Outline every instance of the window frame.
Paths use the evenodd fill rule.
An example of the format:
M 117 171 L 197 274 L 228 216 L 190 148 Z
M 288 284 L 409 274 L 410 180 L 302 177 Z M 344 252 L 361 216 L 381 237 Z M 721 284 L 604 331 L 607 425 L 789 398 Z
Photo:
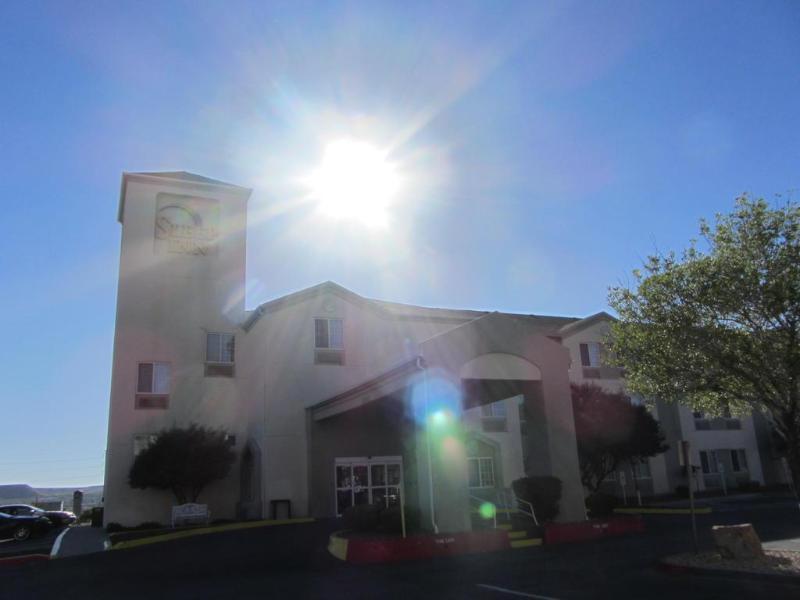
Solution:
M 581 361 L 581 366 L 585 368 L 600 368 L 604 366 L 603 356 L 604 352 L 604 344 L 601 342 L 593 341 L 579 342 L 579 350 Z M 596 363 L 592 362 L 593 355 L 592 348 L 596 348 Z
M 488 456 L 477 456 L 473 457 L 467 457 L 468 465 L 468 488 L 477 490 L 480 489 L 495 489 L 497 485 L 497 479 L 494 461 L 494 457 Z M 469 475 L 470 471 L 470 461 L 477 461 L 478 486 L 472 486 Z M 487 461 L 491 468 L 491 478 L 492 480 L 490 485 L 485 485 L 483 474 L 485 472 L 481 470 L 481 461 Z
M 747 459 L 746 449 L 743 448 L 729 449 L 732 468 L 734 473 L 749 473 L 749 467 Z M 734 468 L 735 463 L 738 463 L 738 469 Z
M 350 502 L 349 507 L 355 506 L 355 487 L 353 483 L 353 472 L 356 467 L 365 467 L 367 475 L 366 484 L 358 487 L 367 492 L 367 504 L 374 503 L 373 490 L 382 490 L 384 506 L 394 506 L 390 490 L 396 490 L 397 496 L 395 503 L 399 504 L 399 495 L 404 493 L 404 473 L 402 456 L 375 456 L 371 457 L 335 457 L 333 466 L 334 488 L 334 512 L 338 518 L 345 512 L 339 508 L 339 492 L 350 492 Z M 384 480 L 382 484 L 373 485 L 373 466 L 383 466 Z M 338 471 L 340 467 L 348 469 L 350 476 L 346 485 L 340 487 L 338 479 Z M 389 483 L 389 467 L 397 466 L 398 480 L 394 483 Z
M 172 366 L 171 362 L 165 361 L 150 360 L 150 361 L 137 361 L 136 380 L 136 396 L 169 396 L 172 388 Z M 152 368 L 150 386 L 151 387 L 150 391 L 141 391 L 139 388 L 139 379 L 140 369 L 142 365 L 148 365 L 152 365 Z M 156 375 L 156 365 L 166 366 L 168 370 L 167 385 L 167 391 L 155 391 Z
M 344 319 L 339 317 L 314 317 L 314 346 L 315 350 L 333 350 L 344 351 Z M 335 321 L 341 323 L 341 346 L 332 346 L 331 343 L 331 322 Z M 317 332 L 317 322 L 324 321 L 326 322 L 326 330 L 327 346 L 322 346 L 318 345 Z
M 147 361 L 137 361 L 135 382 L 134 405 L 134 410 L 164 410 L 168 409 L 173 385 L 172 368 L 172 363 L 168 361 L 149 360 Z M 167 392 L 162 392 L 154 391 L 156 380 L 156 365 L 167 366 Z M 150 383 L 151 391 L 139 391 L 139 384 L 140 370 L 142 365 L 151 365 L 151 378 Z M 157 401 L 162 405 L 152 405 Z
M 236 353 L 235 343 L 236 337 L 235 333 L 215 331 L 206 331 L 205 358 L 205 364 L 220 365 L 230 366 L 235 365 Z M 218 351 L 218 356 L 221 360 L 223 356 L 224 341 L 223 343 L 224 336 L 229 336 L 231 341 L 231 356 L 232 360 L 228 361 L 218 360 L 210 360 L 208 352 L 209 336 L 213 335 L 218 336 L 219 340 L 217 351 Z

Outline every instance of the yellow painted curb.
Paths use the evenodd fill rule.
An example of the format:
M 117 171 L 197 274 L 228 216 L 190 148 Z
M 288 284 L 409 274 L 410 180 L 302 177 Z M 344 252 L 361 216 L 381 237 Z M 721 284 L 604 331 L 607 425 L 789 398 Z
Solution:
M 346 560 L 347 554 L 348 540 L 337 535 L 344 532 L 342 530 L 331 534 L 329 538 L 328 551 L 335 557 L 341 560 Z
M 691 509 L 687 508 L 617 508 L 613 511 L 618 514 L 651 514 L 655 515 L 659 514 L 666 515 L 676 515 L 691 514 Z M 711 514 L 712 510 L 711 507 L 700 507 L 695 509 L 695 514 Z
M 527 532 L 525 531 L 509 531 L 508 534 L 509 539 L 522 539 L 527 537 Z
M 521 548 L 528 547 L 540 546 L 542 543 L 542 539 L 538 538 L 529 538 L 531 539 L 511 540 L 511 547 L 515 549 Z
M 512 525 L 510 524 L 498 524 L 497 527 L 497 529 L 509 531 L 511 531 L 512 527 Z
M 144 538 L 120 542 L 111 547 L 115 550 L 126 549 L 195 536 L 221 532 L 271 526 L 305 523 L 313 522 L 314 518 L 295 518 L 293 519 L 268 520 L 238 523 L 208 527 L 187 530 Z

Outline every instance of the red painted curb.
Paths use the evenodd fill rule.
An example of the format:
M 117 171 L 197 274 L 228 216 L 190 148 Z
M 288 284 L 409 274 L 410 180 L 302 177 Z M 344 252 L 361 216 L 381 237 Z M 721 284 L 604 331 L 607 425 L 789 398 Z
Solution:
M 568 523 L 552 523 L 544 525 L 544 540 L 546 544 L 568 543 L 582 541 L 586 541 L 632 533 L 644 533 L 644 521 L 640 515 L 633 517 L 614 517 L 607 519 Z
M 36 562 L 42 562 L 50 559 L 49 555 L 36 554 L 13 556 L 5 558 L 0 558 L 0 567 L 7 566 L 12 566 Z
M 417 535 L 406 538 L 378 539 L 364 539 L 352 538 L 348 539 L 346 561 L 356 563 L 374 563 L 424 559 L 462 554 L 490 552 L 511 548 L 507 532 L 500 530 L 493 531 L 467 532 L 433 535 Z

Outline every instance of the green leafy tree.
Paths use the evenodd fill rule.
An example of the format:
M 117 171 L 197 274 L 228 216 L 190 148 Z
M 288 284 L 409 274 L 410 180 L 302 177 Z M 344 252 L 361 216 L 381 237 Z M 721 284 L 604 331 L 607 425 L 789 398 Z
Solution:
M 632 464 L 668 450 L 658 423 L 643 405 L 631 405 L 630 399 L 622 393 L 613 393 L 591 384 L 573 385 L 571 387 L 574 419 L 582 484 L 592 493 L 597 491 L 605 478 L 616 471 L 623 464 Z
M 186 428 L 175 427 L 161 431 L 149 446 L 137 455 L 129 473 L 129 486 L 140 489 L 151 488 L 171 491 L 180 505 L 189 502 L 196 502 L 203 488 L 213 481 L 225 478 L 235 459 L 235 454 L 224 431 L 193 425 Z
M 629 389 L 647 396 L 688 403 L 696 409 L 718 416 L 728 409 L 740 415 L 756 410 L 765 412 L 786 444 L 786 456 L 795 482 L 800 482 L 800 207 L 791 201 L 780 207 L 742 196 L 731 214 L 717 215 L 714 226 L 701 220 L 702 249 L 695 240 L 680 256 L 673 253 L 648 257 L 642 270 L 635 270 L 636 286 L 611 288 L 610 303 L 619 314 L 619 321 L 612 326 L 610 345 L 618 363 L 625 367 Z

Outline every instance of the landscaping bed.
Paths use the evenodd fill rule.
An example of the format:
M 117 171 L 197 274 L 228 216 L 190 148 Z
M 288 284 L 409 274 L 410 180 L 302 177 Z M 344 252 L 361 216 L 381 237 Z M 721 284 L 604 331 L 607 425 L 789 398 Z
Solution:
M 718 552 L 706 552 L 698 554 L 688 553 L 670 556 L 661 561 L 664 566 L 693 571 L 714 571 L 733 572 L 745 574 L 783 576 L 796 578 L 800 584 L 800 552 L 780 550 L 765 550 L 765 556 L 757 558 L 745 559 L 738 559 L 722 558 Z

